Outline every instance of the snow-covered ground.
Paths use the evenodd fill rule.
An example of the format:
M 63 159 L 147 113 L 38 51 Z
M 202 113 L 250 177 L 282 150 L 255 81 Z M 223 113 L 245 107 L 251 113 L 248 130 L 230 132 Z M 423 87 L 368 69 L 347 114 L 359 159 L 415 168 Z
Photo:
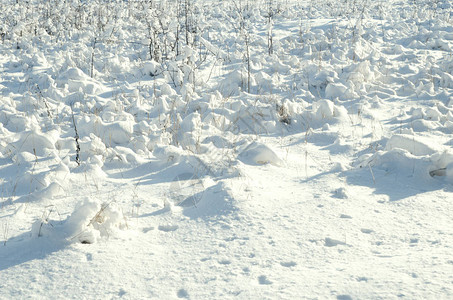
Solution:
M 46 298 L 53 299 L 180 299 L 303 299 L 307 298 L 360 299 L 453 299 L 453 7 L 450 1 L 333 1 L 103 1 L 99 0 L 50 2 L 5 0 L 0 16 L 0 299 Z

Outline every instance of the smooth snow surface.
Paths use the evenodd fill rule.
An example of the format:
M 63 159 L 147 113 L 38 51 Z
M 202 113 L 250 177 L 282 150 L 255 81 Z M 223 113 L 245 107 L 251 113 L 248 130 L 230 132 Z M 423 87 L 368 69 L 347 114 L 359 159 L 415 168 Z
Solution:
M 450 1 L 200 1 L 27 1 L 3 0 L 0 30 L 0 299 L 233 299 L 453 299 L 453 7 Z

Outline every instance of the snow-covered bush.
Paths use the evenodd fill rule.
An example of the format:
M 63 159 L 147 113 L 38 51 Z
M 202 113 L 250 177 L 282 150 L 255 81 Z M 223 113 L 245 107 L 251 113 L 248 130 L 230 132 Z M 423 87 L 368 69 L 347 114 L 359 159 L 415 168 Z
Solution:
M 51 219 L 56 215 L 54 206 L 47 207 L 41 218 L 35 221 L 31 229 L 32 236 L 39 237 L 44 237 L 61 241 L 72 242 L 79 242 L 85 244 L 91 244 L 96 242 L 103 238 L 107 238 L 116 234 L 119 230 L 123 230 L 127 228 L 127 222 L 121 210 L 115 202 L 107 202 L 101 203 L 87 198 L 76 206 L 72 214 L 65 221 L 61 221 Z

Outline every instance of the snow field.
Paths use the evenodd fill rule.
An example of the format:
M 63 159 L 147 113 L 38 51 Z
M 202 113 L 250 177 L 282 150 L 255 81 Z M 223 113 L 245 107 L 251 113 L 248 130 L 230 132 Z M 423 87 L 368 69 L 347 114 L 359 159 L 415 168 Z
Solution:
M 29 5 L 7 0 L 1 13 L 0 71 L 0 175 L 2 194 L 0 201 L 0 298 L 62 298 L 191 299 L 400 298 L 449 298 L 453 295 L 451 249 L 453 245 L 451 187 L 453 180 L 452 128 L 453 48 L 452 5 L 447 1 L 320 1 L 262 1 L 235 3 L 231 1 L 190 1 L 186 17 L 177 1 L 94 1 L 64 1 L 53 6 L 43 1 L 29 1 Z

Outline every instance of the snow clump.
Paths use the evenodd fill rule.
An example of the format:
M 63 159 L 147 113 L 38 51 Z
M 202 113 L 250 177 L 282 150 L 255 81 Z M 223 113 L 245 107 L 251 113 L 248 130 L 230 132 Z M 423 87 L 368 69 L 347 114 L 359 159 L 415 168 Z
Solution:
M 50 220 L 53 216 L 54 206 L 49 206 L 40 219 L 36 220 L 32 226 L 32 236 L 39 237 L 45 236 L 53 239 L 62 240 L 69 242 L 79 242 L 83 244 L 91 244 L 95 243 L 101 239 L 116 235 L 121 230 L 127 228 L 126 220 L 121 210 L 115 202 L 107 202 L 101 203 L 88 198 L 78 204 L 72 214 L 65 220 L 59 223 L 54 220 Z

